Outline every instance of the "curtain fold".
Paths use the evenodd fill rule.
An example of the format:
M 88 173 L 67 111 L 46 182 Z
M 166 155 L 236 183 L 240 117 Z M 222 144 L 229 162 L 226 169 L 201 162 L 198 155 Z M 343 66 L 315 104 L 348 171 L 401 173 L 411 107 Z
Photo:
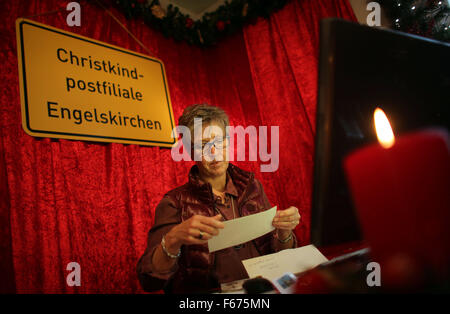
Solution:
M 275 13 L 268 19 L 259 19 L 257 23 L 244 27 L 244 37 L 261 119 L 262 125 L 280 125 L 279 149 L 280 153 L 280 166 L 277 172 L 270 174 L 263 174 L 263 185 L 273 187 L 266 192 L 270 200 L 277 200 L 280 207 L 284 208 L 290 205 L 294 205 L 299 208 L 303 221 L 295 231 L 301 243 L 306 244 L 310 242 L 310 229 L 314 150 L 315 123 L 318 70 L 319 42 L 319 23 L 322 18 L 335 17 L 356 21 L 353 11 L 347 0 L 305 0 L 303 1 L 291 1 L 281 10 Z
M 142 146 L 30 137 L 22 130 L 21 121 L 15 26 L 16 18 L 51 11 L 66 6 L 56 0 L 22 0 L 18 1 L 2 1 L 0 8 L 1 23 L 0 28 L 0 56 L 2 61 L 0 77 L 0 192 L 1 256 L 1 275 L 5 288 L 22 293 L 141 293 L 135 270 L 136 262 L 145 249 L 147 233 L 153 222 L 154 210 L 165 192 L 186 182 L 188 170 L 193 163 L 172 161 L 169 149 Z M 149 28 L 139 20 L 126 20 L 120 12 L 112 10 L 116 17 L 165 64 L 174 115 L 176 121 L 186 106 L 196 103 L 207 102 L 224 108 L 229 114 L 232 125 L 280 125 L 280 169 L 274 173 L 260 173 L 260 162 L 234 162 L 239 166 L 255 173 L 262 182 L 272 204 L 282 206 L 294 205 L 302 209 L 302 225 L 297 232 L 304 245 L 309 241 L 309 215 L 308 210 L 312 163 L 318 34 L 318 20 L 325 15 L 351 17 L 347 1 L 297 1 L 291 2 L 268 20 L 261 19 L 212 48 L 204 49 L 176 42 Z M 31 18 L 39 22 L 145 54 L 144 50 L 104 11 L 90 2 L 80 1 L 82 9 L 82 27 L 67 27 L 65 11 Z M 75 261 L 81 265 L 81 287 L 68 287 L 66 283 L 66 265 Z

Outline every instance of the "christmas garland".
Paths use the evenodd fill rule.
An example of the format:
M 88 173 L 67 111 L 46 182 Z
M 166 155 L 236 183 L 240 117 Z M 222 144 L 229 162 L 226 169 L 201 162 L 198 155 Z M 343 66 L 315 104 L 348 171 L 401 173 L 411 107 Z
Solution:
M 450 42 L 450 6 L 448 0 L 379 0 L 391 21 L 392 28 L 398 30 L 418 35 L 443 41 Z
M 142 18 L 146 24 L 160 31 L 167 37 L 171 37 L 178 41 L 186 41 L 190 44 L 202 46 L 210 46 L 216 43 L 222 38 L 239 30 L 247 23 L 254 21 L 259 17 L 268 18 L 272 12 L 280 9 L 286 4 L 288 0 L 233 0 L 220 6 L 216 11 L 204 14 L 201 20 L 195 21 L 187 15 L 181 13 L 178 7 L 170 5 L 165 9 L 161 7 L 159 0 L 112 0 L 108 3 L 118 8 L 128 19 L 135 18 Z
M 210 46 L 216 43 L 222 38 L 239 30 L 247 23 L 251 23 L 259 17 L 267 18 L 274 12 L 282 8 L 290 0 L 232 0 L 220 6 L 216 11 L 204 14 L 201 20 L 195 21 L 187 15 L 181 13 L 177 6 L 170 5 L 165 9 L 161 7 L 159 0 L 89 0 L 95 2 L 102 1 L 119 9 L 128 19 L 135 18 L 142 18 L 147 25 L 160 31 L 167 37 L 173 38 L 177 41 L 183 41 L 200 46 Z M 443 41 L 450 42 L 450 8 L 448 0 L 378 0 L 391 20 L 392 28 L 398 30 Z

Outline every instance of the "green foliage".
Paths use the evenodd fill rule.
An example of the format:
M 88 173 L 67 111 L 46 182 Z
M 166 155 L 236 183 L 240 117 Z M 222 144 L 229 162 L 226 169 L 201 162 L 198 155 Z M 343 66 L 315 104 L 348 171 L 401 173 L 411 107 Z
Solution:
M 128 18 L 142 19 L 147 25 L 162 32 L 164 36 L 173 38 L 177 41 L 186 41 L 190 44 L 201 46 L 212 46 L 222 38 L 239 30 L 246 24 L 254 22 L 259 17 L 267 18 L 274 12 L 282 8 L 290 0 L 235 0 L 227 1 L 214 12 L 206 13 L 201 20 L 195 21 L 187 15 L 181 13 L 178 7 L 170 5 L 164 10 L 160 5 L 159 0 L 148 1 L 144 0 L 103 0 L 116 7 Z M 398 30 L 443 41 L 450 42 L 450 7 L 447 0 L 379 0 L 391 21 L 392 28 Z M 100 0 L 89 0 L 95 2 Z
M 215 11 L 204 15 L 201 20 L 193 21 L 189 16 L 182 13 L 177 7 L 170 5 L 165 9 L 161 8 L 159 0 L 154 0 L 150 2 L 143 0 L 113 0 L 109 3 L 118 8 L 128 18 L 142 19 L 149 26 L 162 32 L 164 36 L 173 38 L 177 41 L 186 41 L 190 44 L 201 46 L 210 46 L 215 44 L 222 38 L 239 30 L 247 23 L 251 23 L 259 17 L 268 18 L 272 12 L 280 9 L 286 4 L 288 0 L 237 0 L 227 1 Z
M 447 0 L 379 0 L 380 4 L 382 5 L 391 21 L 393 29 L 443 41 L 450 42 L 450 7 Z

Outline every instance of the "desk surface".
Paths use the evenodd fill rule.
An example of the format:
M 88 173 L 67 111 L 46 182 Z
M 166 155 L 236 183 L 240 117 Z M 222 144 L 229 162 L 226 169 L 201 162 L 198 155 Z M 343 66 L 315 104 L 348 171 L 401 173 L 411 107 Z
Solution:
M 355 242 L 351 242 L 332 246 L 322 247 L 318 247 L 319 251 L 326 257 L 330 260 L 339 256 L 347 254 L 367 247 L 367 244 L 363 242 L 359 241 Z
M 367 247 L 366 243 L 360 242 L 353 242 L 332 246 L 318 248 L 321 253 L 330 260 L 331 260 L 337 257 L 349 254 L 353 252 L 358 251 Z M 247 279 L 237 281 L 222 285 L 223 293 L 245 293 L 241 286 Z M 303 272 L 302 274 L 294 274 L 297 276 L 302 276 Z M 307 288 L 308 284 L 305 284 L 304 288 Z M 277 293 L 272 291 L 269 293 Z M 312 281 L 311 284 L 315 284 Z M 314 291 L 314 289 L 311 290 Z

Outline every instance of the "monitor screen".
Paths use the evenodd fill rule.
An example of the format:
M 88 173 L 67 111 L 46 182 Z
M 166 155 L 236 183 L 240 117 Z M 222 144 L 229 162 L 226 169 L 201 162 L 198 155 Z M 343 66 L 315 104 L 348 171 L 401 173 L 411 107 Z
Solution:
M 432 127 L 439 127 L 448 129 L 450 101 L 450 45 L 415 36 L 389 30 L 365 26 L 337 19 L 321 20 L 319 74 L 313 196 L 312 205 L 311 242 L 317 246 L 329 246 L 362 239 L 356 214 L 353 207 L 342 164 L 345 157 L 353 150 L 377 142 L 373 121 L 374 110 L 378 107 L 384 110 L 390 121 L 395 135 L 397 136 L 417 130 Z

